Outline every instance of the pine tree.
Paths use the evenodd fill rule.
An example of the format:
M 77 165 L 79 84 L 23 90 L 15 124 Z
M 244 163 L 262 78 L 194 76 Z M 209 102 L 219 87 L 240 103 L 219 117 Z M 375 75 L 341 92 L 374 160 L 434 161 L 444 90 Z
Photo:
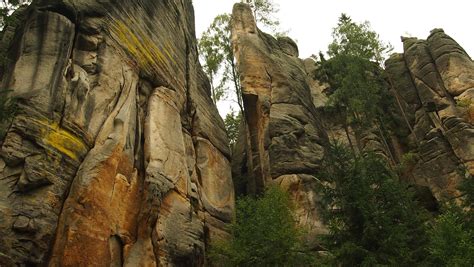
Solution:
M 426 247 L 427 237 L 424 225 L 426 217 L 423 213 L 423 209 L 414 202 L 413 197 L 405 185 L 401 184 L 396 176 L 377 155 L 370 153 L 363 156 L 357 156 L 339 144 L 335 144 L 329 149 L 322 168 L 324 172 L 319 177 L 323 177 L 324 185 L 320 193 L 322 197 L 321 207 L 323 218 L 329 229 L 330 233 L 324 237 L 324 243 L 334 258 L 335 263 L 344 266 L 372 266 L 379 265 L 402 266 L 413 266 L 418 262 L 423 261 L 426 256 Z
M 316 78 L 329 84 L 331 93 L 329 105 L 333 106 L 345 114 L 346 114 L 348 123 L 356 124 L 360 127 L 367 127 L 373 124 L 374 120 L 378 120 L 384 115 L 383 108 L 388 95 L 380 66 L 387 53 L 391 51 L 391 47 L 383 43 L 379 38 L 378 34 L 372 30 L 368 21 L 360 24 L 353 22 L 349 16 L 342 14 L 337 25 L 333 31 L 333 41 L 328 47 L 327 54 L 329 58 L 328 60 L 321 52 L 318 64 L 318 70 L 316 74 Z

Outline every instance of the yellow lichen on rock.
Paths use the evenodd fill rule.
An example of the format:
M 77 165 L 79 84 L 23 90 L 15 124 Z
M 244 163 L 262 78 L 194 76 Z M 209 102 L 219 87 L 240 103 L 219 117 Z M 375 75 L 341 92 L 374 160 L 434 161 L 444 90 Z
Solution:
M 32 119 L 33 122 L 39 124 L 41 130 L 41 134 L 42 140 L 44 144 L 51 147 L 65 155 L 74 160 L 79 160 L 78 156 L 83 155 L 88 151 L 87 147 L 82 140 L 72 133 L 64 129 L 62 129 L 58 123 L 45 120 L 40 120 Z
M 153 41 L 145 31 L 134 25 L 139 25 L 132 16 L 128 16 L 127 21 L 125 22 L 121 20 L 113 18 L 110 19 L 110 32 L 112 37 L 136 62 L 141 69 L 148 73 L 152 73 L 167 66 L 170 63 L 176 64 L 168 50 L 170 46 L 169 44 L 160 49 L 157 45 L 155 41 Z

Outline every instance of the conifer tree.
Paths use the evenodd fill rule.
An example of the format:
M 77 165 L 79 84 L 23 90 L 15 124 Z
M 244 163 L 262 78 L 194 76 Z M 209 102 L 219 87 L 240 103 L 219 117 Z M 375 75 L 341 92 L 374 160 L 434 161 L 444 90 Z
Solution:
M 421 207 L 414 202 L 413 197 L 405 185 L 401 184 L 396 176 L 377 155 L 371 153 L 361 156 L 355 155 L 341 145 L 336 143 L 328 150 L 320 176 L 324 185 L 319 193 L 322 197 L 321 207 L 323 218 L 329 229 L 329 234 L 324 237 L 324 243 L 333 257 L 334 264 L 345 266 L 376 266 L 380 265 L 395 266 L 414 266 L 418 263 L 424 261 L 427 254 L 426 248 L 427 238 L 425 226 L 426 217 Z

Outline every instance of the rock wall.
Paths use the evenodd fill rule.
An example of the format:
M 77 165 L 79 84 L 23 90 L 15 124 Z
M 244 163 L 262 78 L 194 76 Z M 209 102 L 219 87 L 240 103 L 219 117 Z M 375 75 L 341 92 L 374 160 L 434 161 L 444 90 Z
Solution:
M 322 129 L 316 109 L 313 103 L 303 61 L 298 58 L 298 48 L 292 40 L 286 37 L 276 39 L 262 32 L 257 28 L 250 8 L 245 4 L 236 4 L 233 9 L 232 20 L 232 36 L 233 48 L 241 78 L 242 91 L 245 110 L 245 130 L 236 146 L 233 163 L 234 176 L 247 178 L 246 191 L 251 194 L 258 193 L 270 185 L 276 184 L 288 190 L 296 203 L 296 216 L 300 224 L 304 225 L 310 233 L 308 236 L 313 236 L 324 231 L 316 207 L 317 198 L 315 190 L 316 182 L 315 176 L 320 166 L 328 140 L 326 134 Z
M 434 29 L 426 41 L 414 38 L 402 38 L 404 46 L 404 54 L 393 54 L 386 62 L 386 70 L 390 85 L 390 90 L 398 107 L 398 113 L 404 123 L 399 126 L 405 129 L 406 134 L 397 137 L 400 141 L 402 153 L 411 153 L 415 155 L 415 162 L 413 162 L 407 178 L 412 183 L 429 187 L 435 197 L 439 200 L 445 200 L 460 196 L 457 187 L 464 177 L 474 174 L 474 130 L 472 113 L 474 109 L 474 63 L 461 46 L 440 29 Z
M 317 205 L 318 197 L 315 193 L 316 182 L 328 139 L 335 139 L 346 144 L 356 152 L 373 151 L 383 156 L 394 169 L 403 169 L 402 177 L 413 186 L 417 196 L 429 210 L 436 210 L 438 201 L 444 201 L 460 196 L 457 187 L 462 180 L 473 175 L 474 143 L 473 115 L 474 107 L 474 63 L 462 48 L 441 30 L 435 28 L 426 41 L 413 38 L 403 38 L 405 53 L 392 55 L 386 62 L 387 88 L 392 97 L 393 106 L 384 107 L 393 118 L 393 122 L 383 130 L 379 126 L 361 130 L 355 125 L 346 125 L 345 115 L 325 109 L 329 94 L 328 86 L 314 79 L 317 66 L 314 59 L 299 60 L 297 45 L 290 39 L 285 37 L 276 39 L 258 29 L 249 7 L 244 4 L 235 4 L 233 11 L 232 39 L 234 53 L 240 73 L 245 111 L 245 123 L 235 147 L 232 166 L 234 180 L 247 183 L 236 189 L 249 194 L 254 194 L 273 184 L 277 184 L 289 191 L 297 204 L 296 216 L 300 224 L 308 228 L 311 236 L 325 231 L 318 214 Z
M 128 1 L 56 0 L 38 0 L 26 10 L 26 15 L 9 46 L 9 64 L 2 76 L 1 89 L 12 89 L 12 96 L 18 97 L 18 110 L 1 144 L 0 157 L 0 266 L 35 265 L 62 266 L 136 266 L 175 265 L 198 266 L 204 264 L 206 248 L 210 241 L 227 235 L 225 226 L 231 219 L 234 207 L 234 192 L 231 178 L 230 153 L 223 123 L 210 97 L 210 85 L 198 62 L 191 0 Z

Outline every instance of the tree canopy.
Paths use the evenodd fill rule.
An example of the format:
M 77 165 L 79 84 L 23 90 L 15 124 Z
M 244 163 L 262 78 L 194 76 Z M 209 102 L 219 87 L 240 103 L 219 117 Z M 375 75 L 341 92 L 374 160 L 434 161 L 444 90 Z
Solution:
M 300 238 L 302 234 L 297 228 L 292 209 L 292 204 L 287 193 L 276 187 L 270 187 L 260 198 L 256 199 L 249 197 L 244 197 L 238 200 L 236 204 L 236 217 L 230 227 L 232 236 L 230 240 L 217 243 L 212 246 L 211 258 L 222 266 L 308 266 L 311 261 L 311 256 L 305 251 Z
M 229 57 L 233 57 L 232 48 L 230 44 L 230 31 L 229 27 L 230 19 L 230 14 L 223 14 L 216 17 L 206 31 L 202 35 L 199 41 L 198 46 L 204 69 L 210 80 L 212 97 L 215 104 L 224 96 L 224 81 L 222 78 L 218 86 L 214 86 L 215 79 L 218 72 L 223 65 L 226 70 L 229 62 Z M 229 74 L 225 73 L 223 74 L 227 75 Z
M 434 222 L 429 232 L 430 242 L 428 248 L 430 255 L 428 260 L 428 264 L 434 266 L 456 266 L 463 267 L 474 266 L 474 177 L 467 175 L 459 188 L 463 195 L 459 203 L 447 203 L 443 208 L 442 213 Z
M 279 10 L 275 3 L 271 0 L 242 0 L 242 2 L 249 4 L 252 9 L 255 18 L 257 22 L 261 23 L 262 25 L 266 26 L 275 31 L 277 26 L 279 25 L 279 21 L 274 17 Z
M 22 5 L 26 5 L 32 1 L 11 0 L 0 0 L 0 30 L 1 28 L 2 30 L 6 23 L 10 20 L 10 16 L 12 12 Z
M 341 14 L 338 24 L 333 31 L 333 41 L 328 47 L 327 55 L 329 59 L 325 58 L 324 54 L 320 53 L 316 78 L 329 84 L 331 90 L 330 100 L 329 104 L 346 113 L 348 122 L 357 124 L 360 126 L 366 126 L 372 124 L 374 120 L 383 114 L 382 108 L 387 95 L 385 84 L 381 71 L 380 65 L 388 52 L 391 51 L 391 47 L 385 44 L 379 39 L 379 35 L 371 29 L 369 22 L 357 23 L 353 22 L 351 18 L 345 14 Z
M 396 176 L 377 155 L 371 153 L 361 156 L 355 155 L 338 143 L 332 145 L 328 152 L 322 168 L 324 170 L 321 176 L 325 184 L 322 188 L 320 193 L 322 197 L 321 205 L 323 218 L 329 229 L 329 233 L 324 239 L 324 243 L 334 257 L 334 261 L 345 266 L 374 266 L 378 265 L 399 266 L 411 266 L 424 260 L 427 255 L 426 249 L 427 237 L 424 224 L 427 218 L 423 213 L 423 209 L 415 203 L 411 194 L 404 185 L 399 182 Z
M 203 62 L 204 68 L 210 80 L 213 100 L 216 103 L 225 95 L 232 91 L 234 92 L 238 104 L 241 111 L 243 110 L 243 106 L 241 92 L 240 80 L 234 56 L 230 39 L 231 37 L 230 26 L 231 14 L 222 14 L 217 16 L 199 40 L 198 47 L 200 52 L 200 56 Z M 218 78 L 218 82 L 215 86 L 216 76 Z
M 232 110 L 225 116 L 224 122 L 226 130 L 229 140 L 229 144 L 231 148 L 232 148 L 237 140 L 239 131 L 239 129 L 242 119 L 242 114 L 239 110 L 236 115 L 236 112 Z

